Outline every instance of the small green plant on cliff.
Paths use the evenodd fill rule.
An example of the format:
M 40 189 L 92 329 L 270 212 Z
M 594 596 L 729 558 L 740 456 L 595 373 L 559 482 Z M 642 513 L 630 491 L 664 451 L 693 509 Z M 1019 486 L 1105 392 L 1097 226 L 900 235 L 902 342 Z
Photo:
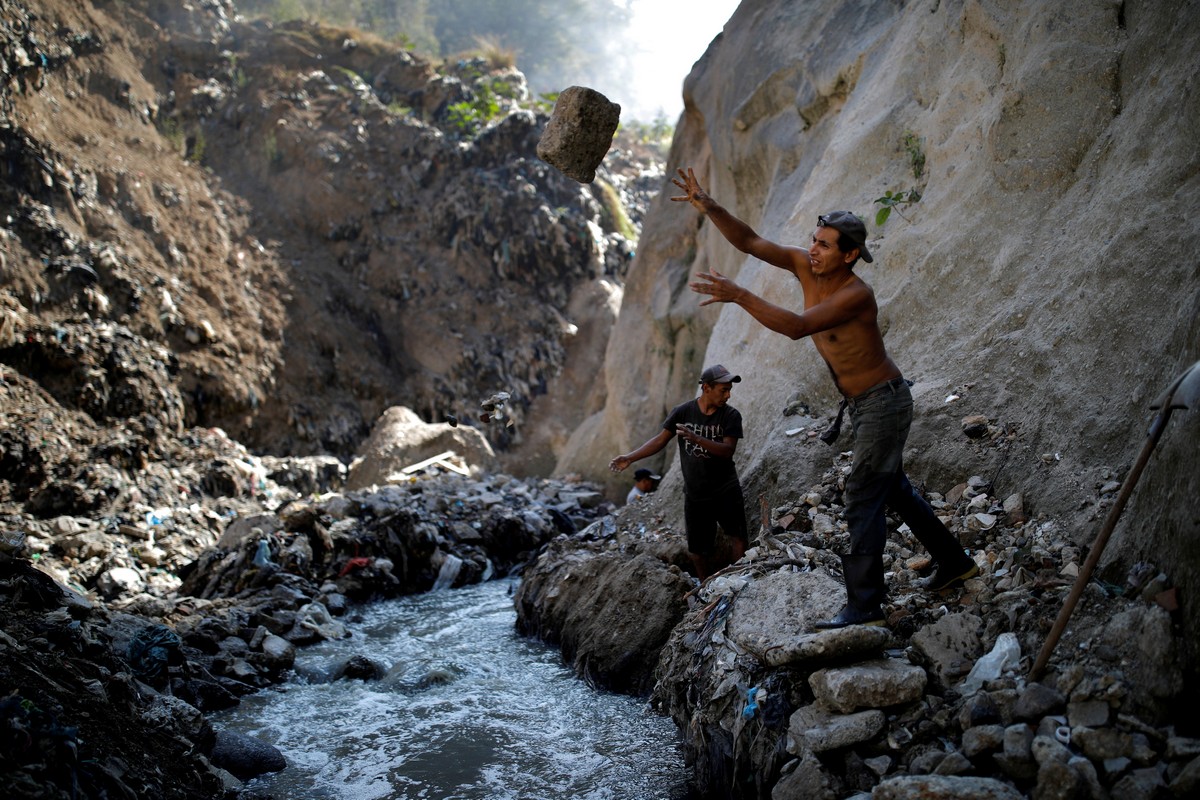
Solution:
M 249 83 L 249 77 L 243 68 L 238 65 L 238 56 L 235 52 L 228 54 L 228 67 L 231 84 L 235 90 L 239 91 L 245 88 Z
M 897 192 L 887 190 L 883 196 L 874 200 L 882 207 L 876 212 L 875 222 L 877 227 L 883 226 L 894 211 L 902 218 L 908 221 L 901 208 L 920 202 L 922 195 L 921 190 L 915 187 Z M 904 150 L 908 157 L 910 168 L 915 179 L 921 181 L 925 175 L 926 157 L 924 150 L 924 140 L 909 130 L 903 134 L 902 143 Z
M 273 168 L 279 166 L 282 162 L 282 155 L 274 132 L 268 132 L 264 139 L 263 148 L 263 152 L 269 167 Z
M 912 170 L 915 179 L 921 180 L 924 175 L 926 158 L 924 150 L 924 140 L 910 131 L 904 134 L 903 141 L 905 150 L 909 157 Z
M 447 108 L 446 116 L 448 123 L 465 135 L 473 137 L 489 122 L 500 115 L 501 109 L 499 98 L 510 96 L 512 89 L 504 80 L 480 81 L 475 85 L 470 98 L 451 105 Z
M 602 210 L 602 221 L 611 230 L 615 231 L 628 240 L 636 242 L 638 234 L 623 205 L 619 194 L 615 187 L 598 177 L 592 185 L 597 188 Z
M 922 198 L 918 189 L 914 188 L 907 191 L 903 190 L 894 193 L 890 190 L 886 191 L 883 197 L 877 198 L 874 202 L 883 206 L 876 212 L 875 223 L 877 227 L 883 227 L 893 210 L 902 218 L 909 221 L 900 209 L 904 206 L 914 204 Z
M 169 142 L 173 149 L 181 155 L 186 154 L 186 136 L 177 119 L 170 117 L 160 117 L 158 128 L 161 135 Z
M 190 151 L 187 156 L 188 160 L 196 164 L 202 164 L 204 160 L 206 145 L 206 138 L 204 134 L 203 129 L 197 128 L 195 135 L 189 139 Z

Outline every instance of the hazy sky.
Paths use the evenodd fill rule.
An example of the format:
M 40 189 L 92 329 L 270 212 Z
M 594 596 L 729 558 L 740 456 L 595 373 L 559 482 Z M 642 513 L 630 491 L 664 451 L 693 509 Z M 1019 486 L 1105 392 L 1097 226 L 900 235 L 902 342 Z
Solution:
M 634 118 L 647 122 L 653 121 L 660 109 L 665 112 L 668 122 L 674 124 L 682 110 L 682 86 L 684 78 L 736 9 L 739 0 L 632 0 L 633 18 L 630 44 L 635 50 L 635 79 L 632 86 L 612 88 L 604 92 L 608 98 L 622 106 L 621 118 Z

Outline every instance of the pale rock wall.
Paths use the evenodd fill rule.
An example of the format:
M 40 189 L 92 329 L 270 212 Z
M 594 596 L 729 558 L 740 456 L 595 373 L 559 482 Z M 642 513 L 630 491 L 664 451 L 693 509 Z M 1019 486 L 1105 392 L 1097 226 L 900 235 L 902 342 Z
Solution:
M 943 492 L 975 473 L 995 481 L 995 495 L 1023 492 L 1031 512 L 1057 516 L 1077 543 L 1091 542 L 1104 517 L 1096 489 L 1103 480 L 1124 478 L 1143 444 L 1153 398 L 1200 356 L 1200 138 L 1200 100 L 1195 67 L 1200 50 L 1200 2 L 891 2 L 745 0 L 690 74 L 667 173 L 690 164 L 712 195 L 770 239 L 806 243 L 819 213 L 846 207 L 866 217 L 876 261 L 856 268 L 876 290 L 890 353 L 914 384 L 916 419 L 905 458 L 909 474 L 931 490 Z M 629 477 L 609 475 L 606 462 L 653 436 L 670 406 L 692 395 L 703 364 L 719 362 L 744 375 L 731 401 L 745 416 L 747 436 L 736 455 L 753 521 L 760 493 L 774 504 L 804 490 L 829 464 L 832 450 L 804 437 L 783 434 L 796 420 L 781 413 L 790 400 L 802 400 L 823 420 L 836 410 L 836 392 L 813 346 L 768 332 L 737 307 L 701 308 L 686 284 L 689 274 L 715 268 L 771 300 L 799 310 L 802 294 L 790 275 L 737 253 L 686 204 L 669 202 L 676 189 L 668 183 L 650 211 L 607 352 L 607 405 L 577 430 L 557 465 L 623 493 Z M 1153 560 L 1179 585 L 1196 584 L 1200 514 L 1191 500 L 1200 495 L 1199 411 L 1176 412 L 1117 529 L 1111 555 Z M 983 446 L 962 436 L 960 419 L 980 413 L 1015 435 L 1009 448 Z M 921 189 L 923 199 L 877 228 L 874 201 L 884 190 Z M 658 494 L 667 517 L 681 526 L 678 470 L 670 470 Z M 903 137 L 909 131 L 922 139 L 926 174 L 915 180 Z M 674 445 L 651 467 L 673 464 Z

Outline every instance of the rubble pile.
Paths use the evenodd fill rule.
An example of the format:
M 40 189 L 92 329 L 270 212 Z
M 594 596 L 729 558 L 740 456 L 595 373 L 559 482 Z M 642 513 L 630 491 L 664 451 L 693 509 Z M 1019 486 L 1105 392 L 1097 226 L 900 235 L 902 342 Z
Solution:
M 616 592 L 620 566 L 596 565 L 621 560 L 628 571 L 644 549 L 656 554 L 661 576 L 670 574 L 681 536 L 664 526 L 646 532 L 646 513 L 622 511 L 614 521 L 553 544 L 526 572 L 518 602 L 520 625 L 550 641 L 571 643 L 576 667 L 614 657 L 599 632 L 624 626 L 632 615 L 648 627 L 670 631 L 657 654 L 628 665 L 618 686 L 650 686 L 653 705 L 676 719 L 699 791 L 722 797 L 822 798 L 865 797 L 1185 797 L 1194 792 L 1200 771 L 1200 741 L 1194 723 L 1179 713 L 1183 668 L 1172 611 L 1177 607 L 1167 575 L 1142 563 L 1122 586 L 1092 580 L 1043 677 L 1031 681 L 1028 672 L 1072 584 L 1083 554 L 1051 519 L 1029 516 L 1020 496 L 995 497 L 987 480 L 975 475 L 943 495 L 929 494 L 931 503 L 981 567 L 980 575 L 957 588 L 933 595 L 920 585 L 933 566 L 894 520 L 887 547 L 888 625 L 809 633 L 814 622 L 832 616 L 845 603 L 838 554 L 849 542 L 840 502 L 851 454 L 838 455 L 822 482 L 789 503 L 773 508 L 745 558 L 689 592 L 691 607 L 637 605 L 636 610 L 592 607 L 589 617 L 566 618 L 555 606 L 559 593 L 585 597 Z M 1113 501 L 1118 485 L 1099 486 L 1103 502 Z
M 618 529 L 613 517 L 605 517 L 574 534 L 565 533 L 555 538 L 523 572 L 514 600 L 518 631 L 558 646 L 579 675 L 594 685 L 636 695 L 647 695 L 653 686 L 652 664 L 687 609 L 685 599 L 695 580 L 684 571 L 689 565 L 688 553 L 679 538 L 660 531 L 642 529 L 634 533 Z M 603 619 L 603 626 L 591 623 Z
M 264 746 L 256 741 L 220 740 L 202 714 L 234 706 L 242 696 L 285 679 L 301 646 L 348 635 L 341 618 L 369 600 L 475 583 L 522 567 L 549 539 L 610 514 L 612 507 L 593 486 L 572 481 L 520 480 L 499 473 L 472 478 L 432 462 L 395 483 L 340 493 L 347 469 L 334 459 L 258 459 L 218 431 L 188 431 L 172 462 L 155 462 L 127 478 L 128 485 L 152 488 L 169 477 L 161 492 L 111 503 L 98 518 L 81 511 L 44 520 L 20 512 L 5 515 L 0 536 L 0 604 L 6 610 L 0 630 L 0 678 L 13 691 L 2 706 L 9 729 L 29 735 L 0 759 L 0 771 L 27 797 L 76 785 L 85 797 L 111 796 L 123 785 L 129 796 L 244 797 L 245 760 Z M 130 769 L 135 758 L 173 765 L 169 770 Z
M 229 0 L 178 7 L 154 3 L 106 4 L 103 11 L 55 0 L 32 11 L 19 1 L 4 0 L 0 44 L 0 149 L 6 156 L 0 199 L 8 210 L 0 226 L 0 361 L 39 383 L 65 407 L 108 419 L 162 411 L 166 424 L 221 428 L 250 447 L 285 455 L 325 452 L 347 457 L 382 411 L 401 397 L 428 422 L 452 413 L 469 425 L 480 422 L 472 402 L 501 386 L 512 394 L 511 425 L 482 428 L 498 450 L 537 434 L 529 407 L 572 367 L 590 375 L 597 363 L 567 363 L 567 352 L 580 328 L 611 326 L 615 311 L 582 301 L 602 285 L 619 288 L 631 262 L 643 213 L 664 180 L 660 154 L 625 135 L 591 186 L 580 186 L 537 157 L 536 146 L 551 106 L 531 95 L 521 72 L 476 57 L 438 66 L 361 32 L 303 23 L 280 25 L 242 18 Z M 603 342 L 575 349 L 572 362 L 602 358 Z M 161 386 L 163 395 L 140 391 L 141 383 Z
M 105 608 L 60 585 L 22 559 L 0 549 L 0 602 L 5 610 L 0 631 L 0 684 L 6 688 L 0 703 L 0 771 L 7 798 L 81 797 L 156 797 L 201 800 L 226 796 L 221 774 L 204 755 L 214 745 L 214 731 L 197 709 L 170 695 L 158 692 L 135 677 L 126 656 L 112 647 L 107 630 L 110 619 Z

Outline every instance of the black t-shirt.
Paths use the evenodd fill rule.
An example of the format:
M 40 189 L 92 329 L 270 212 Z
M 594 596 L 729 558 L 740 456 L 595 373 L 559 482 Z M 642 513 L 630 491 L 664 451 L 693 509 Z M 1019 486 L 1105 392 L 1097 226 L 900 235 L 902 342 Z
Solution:
M 706 450 L 678 436 L 680 459 L 687 496 L 701 499 L 716 494 L 738 483 L 738 478 L 733 459 L 716 457 Z M 718 441 L 729 435 L 740 440 L 743 436 L 742 418 L 740 412 L 728 405 L 717 409 L 710 415 L 703 414 L 696 398 L 674 407 L 663 424 L 664 429 L 675 434 L 677 425 L 682 424 L 701 437 Z

